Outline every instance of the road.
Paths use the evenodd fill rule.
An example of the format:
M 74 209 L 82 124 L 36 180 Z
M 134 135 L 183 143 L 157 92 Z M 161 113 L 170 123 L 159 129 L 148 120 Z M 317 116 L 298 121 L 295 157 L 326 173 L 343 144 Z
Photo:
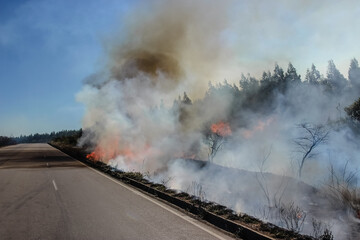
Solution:
M 221 232 L 207 225 L 192 218 L 170 206 L 118 181 L 112 179 L 86 166 L 47 144 L 21 144 L 0 148 L 0 239 L 88 239 L 148 239 L 165 240 L 174 239 L 233 239 Z

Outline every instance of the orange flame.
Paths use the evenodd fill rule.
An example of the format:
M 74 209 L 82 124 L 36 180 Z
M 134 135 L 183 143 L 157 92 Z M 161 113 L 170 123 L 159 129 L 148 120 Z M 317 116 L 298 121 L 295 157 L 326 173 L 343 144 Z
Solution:
M 129 149 L 120 150 L 116 151 L 113 151 L 110 149 L 107 151 L 102 148 L 98 147 L 96 147 L 96 148 L 92 153 L 88 154 L 87 154 L 86 158 L 92 161 L 103 161 L 107 162 L 107 161 L 116 157 L 117 156 L 123 156 L 130 159 L 135 157 L 135 154 Z
M 147 144 L 142 148 L 137 147 L 136 151 L 133 150 L 132 146 L 129 145 L 124 143 L 120 143 L 120 142 L 119 138 L 114 138 L 110 139 L 105 139 L 108 141 L 101 141 L 96 147 L 94 151 L 88 154 L 87 154 L 86 158 L 92 161 L 101 161 L 107 163 L 109 160 L 114 159 L 119 156 L 121 156 L 128 160 L 132 161 L 137 159 L 140 158 L 145 158 L 141 156 L 146 156 L 150 148 L 151 147 Z
M 96 151 L 95 151 L 91 152 L 92 153 L 86 155 L 86 158 L 92 161 L 98 161 L 102 158 L 101 157 Z
M 268 126 L 272 123 L 274 119 L 272 117 L 264 121 L 259 120 L 257 124 L 250 130 L 246 130 L 243 132 L 243 136 L 247 139 L 251 138 L 256 132 L 261 132 Z
M 113 148 L 109 148 L 105 149 L 99 146 L 97 146 L 93 152 L 89 154 L 87 154 L 86 158 L 92 161 L 104 161 L 106 162 L 111 159 L 117 156 L 117 151 Z
M 96 147 L 93 152 L 87 155 L 86 158 L 92 161 L 98 161 L 107 162 L 111 159 L 115 158 L 118 154 L 119 153 L 118 149 L 119 143 L 119 139 L 116 137 L 112 138 L 110 138 L 103 141 L 100 141 Z
M 221 136 L 224 137 L 231 135 L 232 133 L 231 129 L 228 123 L 226 123 L 221 121 L 217 123 L 211 125 L 211 130 L 212 132 Z

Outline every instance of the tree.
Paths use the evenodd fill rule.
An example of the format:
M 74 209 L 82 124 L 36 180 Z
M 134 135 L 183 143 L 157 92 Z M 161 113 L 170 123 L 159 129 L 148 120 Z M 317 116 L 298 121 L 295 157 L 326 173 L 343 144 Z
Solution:
M 250 76 L 250 74 L 249 73 L 246 77 L 243 73 L 241 76 L 241 80 L 240 80 L 239 84 L 241 88 L 244 93 L 252 93 L 256 91 L 259 87 L 259 83 L 255 78 Z
M 208 157 L 208 161 L 211 162 L 212 162 L 217 153 L 221 148 L 225 142 L 226 140 L 223 136 L 217 133 L 209 133 L 207 137 L 207 143 L 209 148 Z
M 273 82 L 277 85 L 273 86 L 280 91 L 282 93 L 284 93 L 286 89 L 288 84 L 285 77 L 284 70 L 277 64 L 275 64 L 275 66 L 274 71 L 272 76 Z
M 330 85 L 331 89 L 337 93 L 341 93 L 341 91 L 345 88 L 347 84 L 347 80 L 345 78 L 336 67 L 333 61 L 334 60 L 330 60 L 328 64 L 326 82 Z
M 209 147 L 208 159 L 210 163 L 211 162 L 212 162 L 215 156 L 219 150 L 220 150 L 227 139 L 232 133 L 230 126 L 228 123 L 220 121 L 220 122 L 211 125 L 210 130 L 207 134 L 206 139 L 207 137 L 207 143 Z
M 317 85 L 319 84 L 321 79 L 321 75 L 319 71 L 316 68 L 314 64 L 312 64 L 311 69 L 312 70 L 307 69 L 306 75 L 305 78 L 305 82 L 306 82 L 312 85 Z
M 268 85 L 269 85 L 272 80 L 272 77 L 270 71 L 266 72 L 264 71 L 262 75 L 262 79 L 260 81 L 261 86 L 264 87 Z
M 188 96 L 186 92 L 184 92 L 182 100 L 180 96 L 179 95 L 178 101 L 176 104 L 174 101 L 175 111 L 178 111 L 179 117 L 179 121 L 183 123 L 190 120 L 189 116 L 191 111 L 192 102 L 190 98 Z
M 184 92 L 183 97 L 183 99 L 181 101 L 182 103 L 187 105 L 191 105 L 192 103 L 191 99 L 189 98 L 186 92 Z
M 344 109 L 345 111 L 351 119 L 358 121 L 360 121 L 360 98 L 357 100 L 352 104 Z
M 265 166 L 270 156 L 272 149 L 272 145 L 269 150 L 259 159 L 258 164 L 258 172 L 256 172 L 256 179 L 267 201 L 268 206 L 269 210 L 273 208 L 279 208 L 281 205 L 283 196 L 288 185 L 288 182 L 285 181 L 285 175 L 283 175 L 280 183 L 275 190 L 270 190 L 269 187 L 269 181 Z
M 359 194 L 357 170 L 351 170 L 353 169 L 348 167 L 349 161 L 347 161 L 342 168 L 334 167 L 332 163 L 329 168 L 330 172 L 329 179 L 325 185 L 325 193 L 327 198 L 334 207 L 346 210 L 351 209 L 356 218 L 360 218 L 360 209 L 359 202 L 360 198 Z
M 11 138 L 4 136 L 0 136 L 0 147 L 3 146 L 11 145 L 16 144 L 15 140 L 12 138 Z
M 353 88 L 360 89 L 360 68 L 358 62 L 354 57 L 351 61 L 350 66 L 348 73 L 348 77 L 350 82 Z
M 286 84 L 297 84 L 301 83 L 301 76 L 297 74 L 297 72 L 295 68 L 292 64 L 293 63 L 289 63 L 287 71 L 285 74 L 285 80 Z
M 272 76 L 272 77 L 275 82 L 280 83 L 284 82 L 285 78 L 283 69 L 276 63 L 274 68 L 274 72 Z
M 301 157 L 299 161 L 299 169 L 298 174 L 300 179 L 301 178 L 303 166 L 306 161 L 307 160 L 315 156 L 314 150 L 320 145 L 323 144 L 327 141 L 329 133 L 329 129 L 328 131 L 324 126 L 325 125 L 314 125 L 307 123 L 302 123 L 298 125 L 298 127 L 303 133 L 304 131 L 304 135 L 298 138 L 294 139 L 294 143 L 296 144 L 297 150 L 301 155 Z

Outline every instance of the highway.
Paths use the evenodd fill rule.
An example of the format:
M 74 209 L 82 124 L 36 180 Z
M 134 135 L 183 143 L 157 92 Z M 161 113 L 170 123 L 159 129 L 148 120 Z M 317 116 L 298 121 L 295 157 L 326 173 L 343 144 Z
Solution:
M 209 240 L 224 239 L 234 239 L 227 235 L 201 222 L 190 217 L 186 214 L 121 182 L 112 179 L 72 158 L 47 144 L 21 144 L 0 148 L 0 239 L 37 239 L 97 239 L 152 239 L 156 240 L 183 239 L 204 239 Z

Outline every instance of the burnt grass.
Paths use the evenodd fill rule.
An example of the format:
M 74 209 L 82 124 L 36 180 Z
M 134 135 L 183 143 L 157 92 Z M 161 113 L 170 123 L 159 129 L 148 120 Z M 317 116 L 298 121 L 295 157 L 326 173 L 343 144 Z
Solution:
M 282 228 L 270 223 L 266 223 L 252 216 L 242 213 L 237 213 L 227 207 L 214 202 L 202 201 L 198 198 L 187 193 L 169 189 L 162 184 L 150 182 L 149 180 L 145 179 L 143 174 L 139 172 L 126 172 L 113 168 L 102 162 L 94 162 L 87 159 L 86 156 L 89 153 L 84 149 L 51 141 L 50 145 L 75 158 L 81 161 L 91 167 L 95 168 L 124 182 L 130 183 L 131 180 L 138 182 L 138 183 L 146 186 L 150 189 L 154 189 L 160 192 L 189 204 L 193 207 L 190 212 L 200 218 L 204 218 L 207 212 L 220 217 L 220 219 L 239 225 L 238 231 L 229 231 L 228 229 L 224 229 L 238 237 L 245 239 L 278 239 L 301 240 L 313 240 L 314 238 L 306 235 L 302 235 L 286 229 Z M 243 234 L 242 227 L 250 229 L 263 235 L 258 238 L 250 237 L 250 238 Z M 156 196 L 158 194 L 146 191 Z M 130 184 L 139 188 L 136 184 Z M 216 226 L 222 228 L 215 223 Z M 189 211 L 190 209 L 183 208 Z

